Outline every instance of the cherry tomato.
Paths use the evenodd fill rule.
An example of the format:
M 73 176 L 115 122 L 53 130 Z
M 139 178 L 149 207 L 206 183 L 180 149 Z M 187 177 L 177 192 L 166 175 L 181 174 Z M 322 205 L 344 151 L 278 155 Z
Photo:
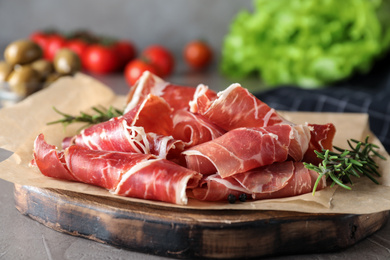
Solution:
M 159 69 L 160 73 L 161 74 L 156 74 L 161 77 L 166 77 L 170 75 L 173 71 L 174 70 L 175 62 L 173 54 L 166 48 L 160 45 L 152 45 L 148 47 L 141 53 L 141 57 L 144 59 L 149 60 L 151 64 L 152 64 Z
M 57 34 L 53 34 L 49 36 L 47 46 L 45 50 L 44 51 L 44 56 L 47 60 L 51 61 L 54 59 L 56 52 L 60 49 L 64 48 L 66 44 L 66 40 L 61 35 Z
M 35 31 L 37 32 L 33 32 L 29 37 L 32 41 L 38 44 L 42 49 L 42 50 L 46 50 L 47 48 L 49 36 L 50 35 L 41 31 Z
M 146 71 L 150 71 L 152 73 L 157 75 L 159 74 L 159 70 L 152 64 L 147 61 L 140 59 L 133 59 L 133 60 L 129 62 L 126 66 L 124 70 L 124 75 L 127 82 L 130 87 L 134 85 L 142 74 Z
M 213 53 L 212 50 L 208 44 L 202 41 L 197 40 L 189 42 L 184 48 L 183 55 L 185 60 L 189 66 L 195 69 L 202 69 L 208 66 L 211 62 L 213 57 Z
M 117 55 L 115 50 L 112 45 L 105 45 L 93 44 L 88 47 L 83 55 L 82 59 L 86 69 L 92 72 L 100 74 L 106 74 L 111 73 L 117 70 L 119 64 Z
M 32 33 L 29 36 L 32 41 L 38 44 L 41 48 L 43 52 L 45 59 L 47 56 L 49 43 L 52 35 L 57 34 L 53 31 L 36 31 Z
M 71 39 L 66 42 L 66 47 L 72 50 L 81 57 L 86 50 L 88 46 L 88 45 L 85 41 L 78 39 L 74 38 L 76 39 Z
M 88 47 L 88 44 L 84 41 L 80 39 L 74 38 L 76 39 L 71 39 L 66 42 L 66 47 L 70 49 L 76 53 L 79 57 L 81 61 L 83 69 L 85 66 L 83 59 L 82 59 Z
M 129 41 L 125 40 L 119 40 L 121 41 L 117 41 L 114 45 L 114 49 L 115 48 L 117 52 L 118 58 L 120 61 L 120 68 L 123 68 L 128 62 L 136 57 L 136 49 L 133 43 Z

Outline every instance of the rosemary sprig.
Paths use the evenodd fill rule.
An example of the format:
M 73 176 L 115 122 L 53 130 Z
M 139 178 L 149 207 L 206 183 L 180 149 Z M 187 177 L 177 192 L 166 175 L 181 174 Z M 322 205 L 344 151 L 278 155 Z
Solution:
M 61 123 L 65 127 L 73 123 L 80 122 L 85 124 L 81 129 L 85 128 L 92 125 L 110 120 L 111 118 L 116 117 L 123 115 L 123 111 L 122 111 L 111 106 L 107 109 L 103 107 L 97 108 L 99 107 L 92 107 L 91 109 L 95 111 L 97 113 L 92 115 L 84 112 L 80 112 L 80 115 L 76 116 L 71 115 L 64 113 L 60 111 L 54 107 L 53 108 L 54 111 L 63 116 L 61 119 L 47 123 L 47 125 L 51 125 Z
M 313 170 L 319 173 L 319 175 L 313 188 L 313 196 L 317 188 L 317 187 L 323 176 L 327 179 L 330 178 L 332 182 L 331 186 L 338 185 L 346 189 L 351 190 L 351 187 L 345 184 L 353 184 L 351 177 L 354 176 L 360 178 L 360 176 L 365 176 L 378 185 L 379 183 L 375 178 L 381 176 L 378 170 L 378 166 L 372 157 L 377 157 L 383 160 L 387 160 L 375 150 L 380 148 L 376 145 L 368 142 L 369 136 L 367 136 L 364 142 L 353 139 L 347 141 L 350 149 L 344 149 L 334 146 L 335 151 L 323 149 L 322 152 L 316 151 L 315 152 L 318 158 L 322 159 L 322 162 L 317 166 L 310 163 L 304 163 L 305 167 L 311 170 Z

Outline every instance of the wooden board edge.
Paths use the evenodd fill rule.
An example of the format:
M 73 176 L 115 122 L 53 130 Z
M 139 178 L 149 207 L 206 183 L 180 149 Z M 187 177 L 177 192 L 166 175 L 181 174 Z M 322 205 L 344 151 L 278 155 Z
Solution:
M 54 230 L 133 251 L 150 254 L 176 258 L 198 258 L 221 259 L 252 258 L 270 256 L 309 253 L 324 253 L 342 249 L 351 246 L 377 231 L 388 221 L 389 211 L 365 215 L 339 214 L 305 214 L 297 213 L 295 217 L 293 212 L 284 213 L 280 212 L 253 212 L 249 213 L 244 211 L 232 212 L 229 217 L 241 217 L 242 221 L 231 222 L 223 219 L 230 213 L 218 211 L 214 214 L 220 214 L 220 221 L 214 217 L 211 221 L 207 221 L 208 212 L 191 210 L 175 212 L 171 210 L 169 215 L 166 210 L 156 208 L 148 209 L 142 204 L 138 208 L 130 208 L 124 207 L 117 210 L 108 201 L 106 204 L 99 199 L 93 202 L 93 196 L 84 201 L 73 197 L 68 193 L 64 194 L 55 190 L 15 185 L 14 194 L 16 208 L 23 214 Z M 258 219 L 254 220 L 252 215 L 249 220 L 245 219 L 245 213 L 252 214 L 257 214 Z M 175 214 L 181 214 L 179 221 L 174 221 Z

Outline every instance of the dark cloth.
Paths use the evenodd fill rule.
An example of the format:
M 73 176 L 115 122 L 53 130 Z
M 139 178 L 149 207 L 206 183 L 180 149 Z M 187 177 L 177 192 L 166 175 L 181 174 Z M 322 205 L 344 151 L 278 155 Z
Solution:
M 370 129 L 375 134 L 385 147 L 388 153 L 390 150 L 390 58 L 388 57 L 378 63 L 371 72 L 365 75 L 359 75 L 348 81 L 338 83 L 338 84 L 320 89 L 313 90 L 303 89 L 292 86 L 284 86 L 268 91 L 254 94 L 260 99 L 271 107 L 278 110 L 295 111 L 334 112 L 346 112 L 367 113 L 369 116 Z

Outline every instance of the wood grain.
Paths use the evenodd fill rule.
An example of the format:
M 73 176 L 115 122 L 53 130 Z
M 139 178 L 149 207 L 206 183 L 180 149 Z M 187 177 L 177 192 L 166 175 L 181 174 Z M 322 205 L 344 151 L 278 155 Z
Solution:
M 139 203 L 130 203 L 117 199 L 106 198 L 60 190 L 39 188 L 15 185 L 14 194 L 16 207 L 20 212 L 57 231 L 89 239 L 114 246 L 134 251 L 157 255 L 178 258 L 211 258 L 215 259 L 230 258 L 248 258 L 303 253 L 321 253 L 333 251 L 345 248 L 354 244 L 377 231 L 388 221 L 389 211 L 364 215 L 338 214 L 310 214 L 293 212 L 263 211 L 223 210 L 218 211 L 208 210 L 196 210 L 174 209 Z

